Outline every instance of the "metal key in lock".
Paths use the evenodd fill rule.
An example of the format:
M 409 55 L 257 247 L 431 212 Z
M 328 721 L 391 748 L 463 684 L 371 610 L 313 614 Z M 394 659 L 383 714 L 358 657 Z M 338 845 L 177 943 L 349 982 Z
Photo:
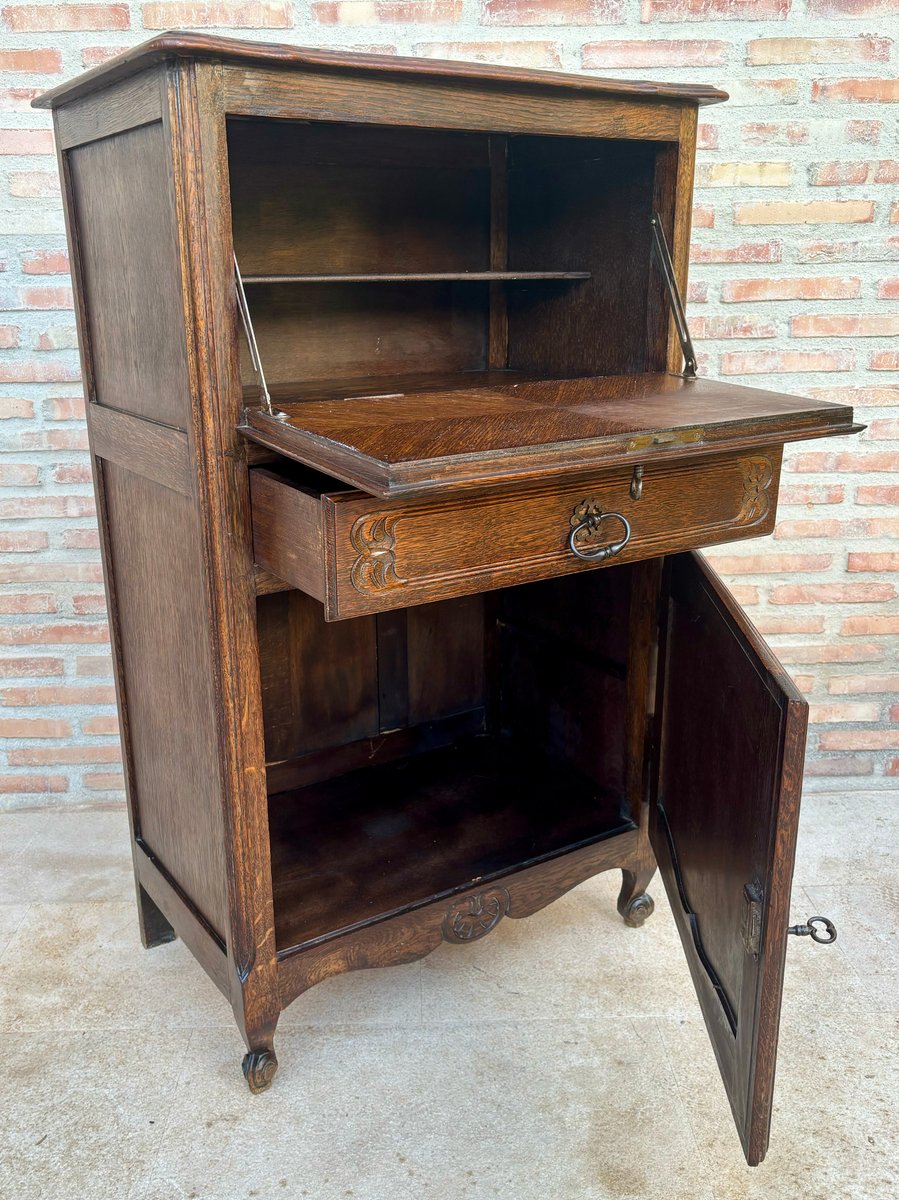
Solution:
M 813 916 L 808 918 L 806 923 L 788 927 L 787 934 L 798 936 L 810 936 L 812 940 L 820 944 L 831 944 L 837 939 L 837 931 L 835 925 L 830 919 L 822 916 Z

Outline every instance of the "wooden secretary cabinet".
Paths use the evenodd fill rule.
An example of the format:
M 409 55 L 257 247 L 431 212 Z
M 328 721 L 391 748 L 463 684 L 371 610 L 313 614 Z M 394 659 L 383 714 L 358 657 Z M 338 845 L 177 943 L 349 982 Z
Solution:
M 855 429 L 849 408 L 694 378 L 682 323 L 670 314 L 686 284 L 697 106 L 726 98 L 714 89 L 268 46 L 189 34 L 166 34 L 41 98 L 54 111 L 73 265 L 119 696 L 142 937 L 148 947 L 180 935 L 231 1003 L 248 1049 L 243 1068 L 253 1091 L 268 1087 L 277 1066 L 272 1042 L 281 1009 L 334 972 L 414 961 L 444 942 L 463 944 L 537 910 L 598 871 L 621 869 L 620 914 L 636 926 L 653 911 L 646 889 L 658 862 L 749 1163 L 760 1162 L 767 1146 L 807 705 L 696 548 L 772 531 L 784 443 Z

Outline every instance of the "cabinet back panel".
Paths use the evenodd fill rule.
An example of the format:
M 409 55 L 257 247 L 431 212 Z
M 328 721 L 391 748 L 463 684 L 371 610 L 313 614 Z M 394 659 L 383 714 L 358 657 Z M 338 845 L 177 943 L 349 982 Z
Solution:
M 486 366 L 487 340 L 487 286 L 482 284 L 325 284 L 260 285 L 248 288 L 248 298 L 263 365 L 269 383 L 348 377 L 377 377 L 428 372 L 477 370 Z M 242 379 L 249 383 L 253 376 L 245 344 L 242 348 Z
M 626 666 L 630 596 L 630 571 L 625 566 L 515 588 L 502 593 L 500 609 L 500 706 L 502 725 L 507 731 L 584 773 L 602 787 L 625 792 L 625 762 Z
M 664 354 L 647 355 L 647 306 L 650 287 L 661 288 L 661 279 L 650 276 L 651 219 L 658 147 L 648 144 L 575 138 L 510 138 L 509 201 L 509 268 L 513 270 L 582 270 L 591 272 L 591 279 L 571 285 L 517 285 L 510 289 L 508 301 L 508 365 L 513 369 L 544 376 L 631 373 L 664 369 Z
M 89 342 L 84 355 L 89 358 L 95 399 L 101 404 L 180 428 L 187 428 L 190 402 L 173 190 L 170 161 L 162 124 L 156 122 L 70 150 L 66 155 L 78 249 L 85 324 Z
M 210 637 L 206 622 L 206 599 L 202 583 L 203 553 L 199 523 L 192 499 L 108 461 L 102 461 L 102 480 L 109 558 L 107 563 L 113 595 L 126 720 L 125 735 L 130 754 L 135 830 L 221 938 L 226 934 L 224 843 Z

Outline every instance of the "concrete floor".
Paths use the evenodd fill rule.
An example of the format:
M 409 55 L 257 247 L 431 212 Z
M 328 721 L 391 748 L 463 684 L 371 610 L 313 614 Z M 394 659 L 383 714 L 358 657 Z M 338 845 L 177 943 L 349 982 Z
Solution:
M 145 953 L 138 942 L 124 813 L 94 812 L 0 814 L 0 1030 L 6 1065 L 0 1099 L 0 1197 L 64 1200 L 236 1200 L 243 1197 L 326 1200 L 606 1200 L 886 1200 L 899 1194 L 899 936 L 899 796 L 879 794 L 810 795 L 805 803 L 794 897 L 794 921 L 820 911 L 837 921 L 840 940 L 829 949 L 791 938 L 772 1144 L 764 1165 L 746 1168 L 667 905 L 656 880 L 657 913 L 641 931 L 626 928 L 614 912 L 617 874 L 591 881 L 527 921 L 504 921 L 491 936 L 467 948 L 445 946 L 419 964 L 332 979 L 301 998 L 282 1017 L 276 1044 L 282 1068 L 270 1093 L 251 1098 L 239 1070 L 243 1048 L 223 999 L 179 942 Z

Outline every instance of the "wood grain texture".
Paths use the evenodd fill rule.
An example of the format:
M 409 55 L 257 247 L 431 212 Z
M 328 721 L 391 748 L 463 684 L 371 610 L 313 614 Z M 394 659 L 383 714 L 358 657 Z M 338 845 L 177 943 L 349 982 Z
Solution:
M 57 142 L 62 149 L 66 150 L 161 120 L 163 112 L 164 71 L 157 65 L 107 88 L 100 94 L 88 94 L 59 108 L 57 116 Z
M 333 975 L 353 970 L 376 968 L 412 962 L 432 952 L 445 940 L 444 927 L 448 910 L 484 892 L 481 883 L 455 893 L 450 901 L 445 898 L 293 954 L 283 954 L 278 964 L 282 1005 L 286 1007 L 303 992 Z M 535 866 L 522 868 L 498 877 L 494 882 L 510 895 L 506 916 L 515 920 L 530 916 L 593 875 L 618 867 L 632 856 L 636 843 L 636 832 L 628 831 L 570 852 Z
M 194 481 L 187 435 L 181 431 L 97 404 L 88 406 L 88 419 L 91 429 L 92 452 L 98 457 L 114 462 L 130 471 L 188 496 L 193 495 Z
M 395 394 L 384 381 L 384 394 L 295 404 L 279 399 L 288 420 L 278 420 L 258 409 L 247 409 L 244 435 L 381 498 L 458 487 L 489 486 L 535 476 L 587 470 L 647 459 L 686 458 L 852 430 L 851 407 L 703 379 L 687 380 L 677 375 L 639 374 L 635 375 L 513 382 L 456 390 Z
M 596 570 L 598 565 L 575 557 L 568 544 L 574 511 L 586 498 L 627 518 L 631 525 L 631 540 L 611 564 L 631 562 L 674 551 L 769 533 L 775 520 L 781 448 L 771 447 L 757 454 L 722 456 L 689 464 L 653 463 L 645 467 L 643 499 L 634 501 L 630 494 L 632 468 L 479 494 L 377 502 L 365 494 L 344 490 L 321 493 L 324 510 L 321 542 L 291 525 L 298 511 L 292 480 L 265 469 L 266 504 L 253 516 L 264 567 L 294 586 L 304 587 L 310 578 L 317 580 L 321 560 L 325 569 L 325 617 L 329 622 L 535 580 Z M 620 534 L 620 524 L 609 522 L 609 539 Z
M 684 555 L 672 560 L 665 640 L 658 772 L 655 785 L 650 835 L 682 939 L 693 979 L 748 1161 L 760 1162 L 767 1144 L 802 763 L 807 706 L 794 685 L 718 579 L 699 557 Z M 762 906 L 763 940 L 761 953 L 752 953 L 744 943 L 749 888 Z
M 593 76 L 432 59 L 357 53 L 242 40 L 194 32 L 172 31 L 155 37 L 37 98 L 36 107 L 52 107 L 102 87 L 152 64 L 176 58 L 202 59 L 255 66 L 275 66 L 305 71 L 311 67 L 346 73 L 356 72 L 394 76 L 410 75 L 427 81 L 432 77 L 548 88 L 603 95 L 668 98 L 686 102 L 715 103 L 726 99 L 728 94 L 705 84 L 675 84 L 600 78 Z
M 227 925 L 224 854 L 215 730 L 215 705 L 202 583 L 202 535 L 193 503 L 181 494 L 108 461 L 103 464 L 104 497 L 119 629 L 121 662 L 133 764 L 136 832 L 223 940 Z

